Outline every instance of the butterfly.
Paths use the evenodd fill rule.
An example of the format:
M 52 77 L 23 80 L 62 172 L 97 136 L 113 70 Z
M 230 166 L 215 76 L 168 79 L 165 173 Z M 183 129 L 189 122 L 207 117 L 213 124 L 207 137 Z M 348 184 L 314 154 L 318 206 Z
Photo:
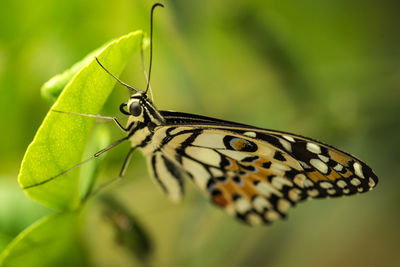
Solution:
M 245 222 L 251 224 L 269 223 L 279 218 L 285 217 L 289 207 L 294 206 L 299 202 L 311 198 L 336 197 L 366 192 L 374 188 L 379 180 L 371 168 L 358 159 L 333 147 L 312 139 L 289 133 L 264 129 L 238 123 L 192 114 L 158 110 L 144 91 L 138 91 L 130 97 L 129 101 L 121 105 L 121 112 L 129 116 L 128 125 L 125 129 L 133 149 L 140 149 L 146 159 L 149 171 L 156 182 L 173 201 L 180 201 L 184 193 L 184 182 L 186 178 L 193 181 L 213 203 Z
M 180 201 L 184 194 L 184 181 L 191 180 L 215 204 L 240 220 L 250 225 L 267 224 L 286 216 L 288 209 L 307 199 L 346 196 L 370 191 L 377 185 L 378 179 L 370 167 L 355 157 L 331 146 L 309 138 L 285 132 L 270 130 L 214 118 L 187 113 L 158 110 L 148 95 L 149 83 L 145 91 L 139 91 L 121 81 L 106 69 L 96 57 L 99 65 L 114 78 L 133 92 L 128 101 L 120 105 L 120 111 L 128 117 L 126 128 L 114 117 L 103 117 L 114 120 L 121 129 L 126 132 L 126 136 L 97 153 L 95 157 L 125 141 L 130 141 L 131 147 L 120 174 L 120 178 L 124 175 L 133 151 L 139 149 L 146 159 L 149 172 L 161 189 L 174 201 Z M 148 77 L 149 82 L 151 69 L 151 56 L 152 46 L 150 46 L 150 65 Z M 102 117 L 98 115 L 88 115 L 86 116 Z

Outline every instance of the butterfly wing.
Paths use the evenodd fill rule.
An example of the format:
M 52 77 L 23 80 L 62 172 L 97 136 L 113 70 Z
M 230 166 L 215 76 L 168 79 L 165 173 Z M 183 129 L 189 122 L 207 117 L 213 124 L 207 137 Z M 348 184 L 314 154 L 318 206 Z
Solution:
M 189 176 L 201 190 L 216 204 L 249 224 L 268 223 L 278 218 L 285 217 L 288 208 L 305 199 L 310 198 L 336 197 L 369 191 L 377 185 L 377 177 L 367 165 L 350 155 L 323 143 L 300 136 L 282 132 L 267 130 L 231 122 L 190 114 L 162 111 L 163 115 L 166 119 L 168 125 L 156 127 L 152 145 L 146 152 L 151 171 L 156 179 L 172 199 L 180 199 L 183 193 L 183 176 Z

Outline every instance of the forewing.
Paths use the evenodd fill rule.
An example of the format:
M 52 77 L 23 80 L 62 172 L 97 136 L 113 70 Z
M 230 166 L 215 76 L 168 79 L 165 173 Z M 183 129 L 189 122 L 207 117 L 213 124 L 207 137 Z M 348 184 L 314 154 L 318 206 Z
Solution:
M 359 160 L 334 148 L 316 141 L 296 135 L 274 131 L 238 126 L 225 126 L 197 124 L 187 125 L 163 126 L 158 128 L 156 132 L 162 132 L 163 137 L 156 151 L 160 152 L 190 177 L 212 200 L 217 205 L 246 222 L 251 224 L 268 223 L 278 218 L 285 216 L 288 208 L 296 203 L 309 197 L 317 198 L 342 196 L 370 190 L 377 184 L 377 178 L 370 168 Z

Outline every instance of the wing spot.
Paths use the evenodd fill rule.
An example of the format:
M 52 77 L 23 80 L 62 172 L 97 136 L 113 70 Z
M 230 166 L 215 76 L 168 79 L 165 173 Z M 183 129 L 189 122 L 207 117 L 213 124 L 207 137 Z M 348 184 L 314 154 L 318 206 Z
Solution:
M 328 157 L 321 154 L 318 154 L 318 156 L 323 162 L 328 163 L 329 162 L 329 158 Z
M 306 176 L 303 174 L 297 174 L 294 178 L 293 180 L 295 184 L 302 188 L 303 186 L 304 188 L 304 181 L 306 180 Z
M 333 188 L 329 189 L 328 188 L 327 192 L 329 195 L 333 195 L 337 193 L 337 191 Z
M 273 221 L 280 218 L 279 212 L 278 214 L 277 212 L 273 210 L 270 210 L 266 212 L 264 216 L 265 218 L 266 219 L 270 221 Z
M 363 187 L 359 187 L 358 186 L 357 191 L 361 193 L 362 192 L 364 191 Z
M 331 183 L 327 182 L 321 182 L 320 185 L 322 188 L 327 189 L 334 187 L 333 186 Z
M 354 178 L 350 181 L 352 185 L 357 186 L 361 184 L 361 182 L 358 178 Z
M 283 139 L 280 138 L 278 139 L 281 144 L 286 151 L 291 152 L 292 152 L 292 145 L 287 141 Z
M 241 198 L 236 201 L 235 202 L 235 207 L 238 212 L 243 214 L 244 213 L 245 213 L 252 208 L 248 200 L 244 198 Z
M 219 206 L 221 207 L 225 207 L 228 203 L 227 199 L 225 198 L 220 190 L 216 189 L 211 192 L 213 202 Z
M 265 208 L 272 208 L 272 206 L 270 202 L 263 197 L 261 196 L 256 196 L 253 200 L 253 204 L 255 209 L 259 212 L 263 212 Z
M 253 214 L 255 213 L 252 213 L 248 214 L 246 218 L 247 222 L 248 222 L 252 225 L 260 225 L 262 222 L 262 220 L 259 215 Z
M 309 189 L 307 192 L 307 194 L 311 197 L 315 197 L 319 195 L 319 191 L 316 189 Z
M 283 198 L 278 201 L 277 206 L 278 210 L 282 213 L 286 213 L 286 212 L 291 205 L 289 201 Z
M 310 164 L 314 167 L 320 172 L 324 174 L 326 174 L 328 172 L 328 168 L 327 164 L 326 164 L 320 160 L 318 159 L 311 159 L 310 162 Z
M 308 142 L 307 142 L 306 146 L 307 150 L 311 152 L 316 154 L 320 154 L 321 152 L 321 147 L 318 145 L 314 143 Z
M 345 181 L 341 180 L 338 180 L 340 181 L 336 181 L 338 182 L 336 183 L 338 187 L 343 188 L 344 188 L 348 185 L 347 184 Z
M 256 144 L 255 143 L 245 139 L 228 135 L 223 138 L 223 141 L 227 149 L 235 150 L 236 151 L 240 151 L 253 152 L 257 151 L 258 148 Z
M 362 167 L 360 163 L 359 162 L 355 162 L 353 165 L 355 172 L 356 175 L 362 178 L 365 178 L 363 173 L 362 171 Z
M 344 190 L 343 188 L 343 193 L 345 194 L 349 194 L 350 193 L 350 189 L 349 188 L 345 188 Z
M 335 170 L 339 172 L 341 172 L 343 169 L 343 165 L 340 164 L 340 163 L 336 163 L 338 164 L 334 167 L 334 171 Z
M 247 131 L 249 132 L 244 132 L 243 134 L 249 137 L 251 137 L 255 138 L 256 137 L 256 133 L 251 131 Z
M 374 187 L 375 187 L 376 183 L 370 176 L 369 181 L 368 185 L 369 185 L 371 189 Z
M 284 138 L 289 141 L 291 142 L 295 142 L 295 139 L 292 137 L 287 135 L 283 135 L 283 139 Z
M 294 202 L 298 201 L 300 198 L 301 190 L 297 188 L 294 188 L 290 190 L 288 194 L 289 199 Z

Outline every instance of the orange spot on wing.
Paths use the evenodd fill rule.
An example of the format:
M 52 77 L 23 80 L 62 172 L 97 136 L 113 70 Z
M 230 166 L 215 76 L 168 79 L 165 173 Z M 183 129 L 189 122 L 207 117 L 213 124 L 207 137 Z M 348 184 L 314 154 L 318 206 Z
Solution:
M 347 178 L 351 177 L 353 174 L 353 173 L 346 169 L 346 172 L 343 174 L 341 174 L 342 177 Z
M 332 150 L 328 150 L 329 155 L 331 159 L 341 164 L 341 165 L 348 166 L 349 158 L 348 156 L 340 152 Z
M 221 207 L 225 207 L 229 203 L 227 199 L 222 195 L 224 194 L 218 194 L 220 195 L 216 195 L 212 197 L 212 201 L 216 204 Z
M 248 145 L 247 142 L 241 139 L 236 139 L 232 144 L 232 146 L 236 149 L 234 150 L 240 151 L 242 150 Z
M 331 171 L 329 175 L 325 177 L 328 178 L 326 179 L 333 181 L 339 178 L 341 178 L 341 175 L 336 172 L 335 170 L 331 169 Z
M 310 180 L 311 179 L 313 182 L 317 182 L 323 180 L 327 180 L 327 177 L 320 173 L 321 172 L 315 171 L 311 171 L 313 172 L 306 172 L 306 174 Z

